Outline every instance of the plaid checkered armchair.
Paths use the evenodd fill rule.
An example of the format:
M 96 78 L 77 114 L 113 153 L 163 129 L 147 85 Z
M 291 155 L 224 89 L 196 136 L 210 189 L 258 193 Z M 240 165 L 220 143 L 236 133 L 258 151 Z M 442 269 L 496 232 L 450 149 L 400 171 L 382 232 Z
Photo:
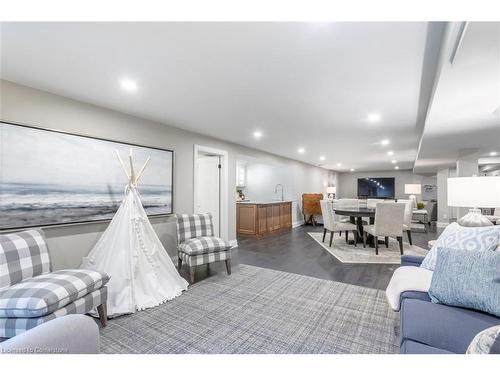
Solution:
M 178 253 L 178 269 L 180 270 L 184 261 L 190 268 L 190 277 L 191 283 L 194 283 L 196 266 L 221 261 L 225 261 L 228 276 L 231 274 L 231 266 L 230 262 L 231 256 L 231 246 L 229 242 L 214 236 L 214 232 L 212 218 L 211 214 L 183 214 L 176 215 L 177 221 Z
M 102 325 L 105 326 L 107 317 L 106 310 L 107 291 L 106 284 L 109 278 L 106 274 L 94 271 L 78 269 L 68 269 L 51 272 L 51 264 L 48 250 L 42 230 L 29 230 L 11 234 L 0 235 L 0 338 L 10 338 L 55 318 L 70 314 L 85 314 L 97 308 Z

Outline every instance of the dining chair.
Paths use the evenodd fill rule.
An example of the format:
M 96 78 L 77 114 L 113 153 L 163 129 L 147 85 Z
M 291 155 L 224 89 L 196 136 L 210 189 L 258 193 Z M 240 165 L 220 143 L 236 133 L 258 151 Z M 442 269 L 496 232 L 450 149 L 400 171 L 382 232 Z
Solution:
M 366 202 L 367 208 L 376 208 L 376 204 L 384 202 L 384 200 L 382 199 L 367 199 Z
M 376 204 L 379 203 L 384 202 L 384 200 L 382 199 L 376 199 L 368 198 L 370 199 L 366 199 L 366 207 L 371 209 L 375 209 L 376 208 Z M 362 220 L 364 225 L 368 224 L 373 224 L 373 216 L 372 218 L 372 222 L 370 223 L 370 217 L 362 217 Z
M 333 202 L 325 200 L 321 200 L 320 202 L 323 220 L 324 225 L 323 238 L 322 242 L 324 242 L 326 237 L 327 231 L 331 232 L 330 233 L 330 239 L 329 246 L 332 247 L 333 236 L 334 232 L 340 232 L 345 231 L 346 243 L 348 242 L 348 232 L 352 230 L 354 237 L 354 245 L 357 246 L 357 229 L 356 225 L 349 222 L 343 222 L 339 221 L 339 217 L 334 211 L 333 206 Z
M 336 207 L 343 208 L 355 207 L 359 207 L 360 203 L 360 199 L 346 198 L 341 198 L 343 199 L 339 199 L 335 202 L 334 200 L 334 204 L 336 204 Z M 338 221 L 348 223 L 352 222 L 351 221 L 349 216 L 337 215 Z M 340 235 L 342 234 L 340 231 Z
M 402 239 L 403 231 L 403 224 L 405 209 L 405 204 L 401 203 L 382 203 L 377 203 L 376 208 L 374 225 L 364 225 L 363 242 L 364 247 L 366 247 L 367 235 L 369 234 L 374 237 L 375 251 L 378 256 L 378 237 L 385 237 L 385 244 L 388 249 L 388 241 L 389 237 L 396 237 L 399 244 L 401 255 L 403 255 L 403 243 Z
M 414 204 L 414 200 L 410 200 L 398 199 L 398 203 L 404 203 L 405 205 L 404 217 L 403 224 L 403 229 L 407 234 L 410 245 L 412 245 L 411 229 L 411 225 L 413 214 Z

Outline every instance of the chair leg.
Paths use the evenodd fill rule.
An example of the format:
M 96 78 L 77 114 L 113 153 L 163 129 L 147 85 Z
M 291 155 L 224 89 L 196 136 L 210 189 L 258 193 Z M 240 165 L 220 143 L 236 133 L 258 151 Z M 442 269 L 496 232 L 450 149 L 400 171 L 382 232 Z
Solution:
M 354 246 L 357 247 L 358 238 L 357 231 L 358 230 L 354 230 L 353 232 L 354 240 Z
M 367 236 L 367 232 L 363 232 L 363 247 L 366 248 Z
M 100 322 L 102 327 L 106 327 L 107 323 L 107 307 L 106 303 L 100 304 L 102 305 L 97 306 L 97 310 L 99 317 Z
M 397 239 L 399 243 L 400 251 L 401 255 L 403 255 L 403 241 L 402 236 L 398 236 L 400 237 L 397 237 Z
M 411 244 L 412 246 L 412 243 L 411 230 L 407 230 L 407 234 L 410 246 Z
M 378 237 L 376 236 L 374 236 L 375 250 L 376 255 L 378 255 Z
M 330 232 L 330 237 L 329 246 L 331 247 L 332 246 L 333 236 L 334 233 L 332 232 Z
M 182 267 L 182 259 L 180 258 L 178 258 L 178 270 L 180 271 Z
M 190 269 L 190 280 L 191 284 L 194 284 L 195 280 L 195 274 L 196 266 L 191 266 Z
M 387 249 L 388 247 L 388 245 L 389 241 L 388 236 L 385 236 L 385 245 Z
M 339 231 L 339 235 L 341 238 L 342 234 L 342 231 Z
M 348 232 L 350 231 L 347 230 L 345 231 L 346 243 L 348 243 Z
M 230 259 L 226 259 L 225 262 L 226 268 L 228 275 L 231 275 L 231 261 Z
M 326 232 L 327 234 L 327 229 L 325 228 L 324 227 L 323 236 L 322 242 L 324 243 L 325 242 Z

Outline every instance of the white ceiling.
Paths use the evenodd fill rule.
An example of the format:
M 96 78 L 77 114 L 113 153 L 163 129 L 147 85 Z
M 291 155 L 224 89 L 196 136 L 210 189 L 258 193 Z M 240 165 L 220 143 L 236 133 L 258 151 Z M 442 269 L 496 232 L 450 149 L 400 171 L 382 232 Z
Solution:
M 326 156 L 325 167 L 337 170 L 376 170 L 393 169 L 390 159 L 397 159 L 401 169 L 413 169 L 420 133 L 416 125 L 428 23 L 416 23 L 6 23 L 2 25 L 1 78 L 32 87 L 139 116 L 314 164 L 320 164 L 319 157 Z M 136 80 L 139 88 L 135 94 L 124 93 L 119 87 L 119 80 L 124 77 Z M 379 112 L 382 120 L 375 124 L 367 121 L 368 113 Z M 251 133 L 257 129 L 263 132 L 262 140 L 254 140 Z M 384 138 L 390 139 L 391 145 L 383 148 L 379 143 Z M 299 146 L 307 150 L 302 156 L 297 153 Z M 393 157 L 385 155 L 389 149 L 396 151 Z
M 480 157 L 487 157 L 494 150 L 500 155 L 500 110 L 496 111 L 500 106 L 500 23 L 491 23 L 471 22 L 467 27 L 453 63 L 449 61 L 459 37 L 459 24 L 451 25 L 443 47 L 443 60 L 441 70 L 423 133 L 422 142 L 414 170 L 419 173 L 435 171 L 439 168 L 454 166 L 457 158 L 463 150 L 476 151 Z

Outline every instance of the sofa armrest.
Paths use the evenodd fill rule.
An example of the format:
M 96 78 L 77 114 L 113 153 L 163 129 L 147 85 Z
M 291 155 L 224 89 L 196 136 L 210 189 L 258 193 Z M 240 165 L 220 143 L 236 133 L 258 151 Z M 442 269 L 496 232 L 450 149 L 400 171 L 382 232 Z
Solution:
M 51 320 L 3 342 L 0 345 L 0 353 L 23 354 L 98 354 L 100 350 L 99 331 L 98 327 L 94 320 L 88 316 L 76 314 L 71 314 Z
M 423 261 L 424 259 L 424 257 L 412 255 L 402 255 L 401 258 L 401 266 L 414 266 L 419 267 Z
M 406 340 L 410 340 L 454 353 L 464 354 L 469 344 L 476 334 L 487 328 L 500 324 L 500 318 L 484 313 L 472 310 L 432 303 L 416 299 L 407 298 L 402 301 L 400 317 L 401 321 L 401 326 L 400 335 L 402 344 Z
M 406 291 L 401 294 L 401 298 L 400 299 L 402 305 L 403 300 L 408 299 L 414 299 L 429 302 L 431 302 L 431 298 L 427 292 L 413 291 Z

